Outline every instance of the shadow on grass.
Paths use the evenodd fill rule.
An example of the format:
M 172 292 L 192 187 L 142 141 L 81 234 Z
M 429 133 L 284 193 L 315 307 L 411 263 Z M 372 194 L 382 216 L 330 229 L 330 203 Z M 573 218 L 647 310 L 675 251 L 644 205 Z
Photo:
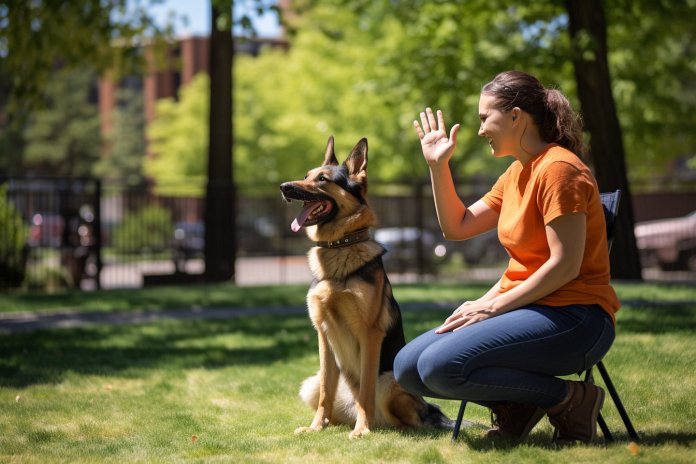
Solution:
M 696 333 L 696 304 L 657 304 L 651 305 L 648 301 L 643 304 L 629 304 L 622 308 L 617 315 L 619 319 L 617 323 L 622 332 L 659 334 L 672 333 L 688 333 L 692 335 Z
M 640 334 L 646 333 L 653 334 L 684 333 L 692 336 L 696 335 L 696 303 L 690 304 L 679 303 L 671 304 L 659 304 L 651 305 L 648 301 L 640 304 L 633 303 L 623 306 L 619 312 L 617 324 L 623 334 L 633 333 Z M 404 326 L 407 340 L 411 340 L 425 331 L 443 322 L 450 312 L 438 310 L 412 311 L 403 312 Z
M 463 443 L 472 449 L 478 451 L 511 450 L 523 445 L 550 450 L 561 449 L 552 442 L 552 434 L 543 432 L 532 432 L 524 442 L 519 443 L 502 439 L 489 439 L 475 429 L 469 429 L 462 432 L 457 443 Z M 654 432 L 650 434 L 639 434 L 641 439 L 639 446 L 659 446 L 667 444 L 672 444 L 691 449 L 696 442 L 696 432 L 666 432 Z M 606 441 L 600 432 L 597 438 L 596 442 L 589 446 L 599 447 L 610 446 L 626 446 L 632 441 L 626 433 L 613 433 L 614 441 Z
M 139 326 L 101 326 L 89 328 L 13 334 L 2 337 L 0 348 L 0 386 L 20 388 L 39 383 L 56 383 L 61 381 L 67 372 L 95 375 L 139 376 L 142 369 L 221 368 L 234 365 L 268 365 L 280 361 L 287 361 L 316 352 L 316 337 L 307 317 L 283 317 L 261 316 L 222 321 L 197 321 L 175 322 L 167 321 Z

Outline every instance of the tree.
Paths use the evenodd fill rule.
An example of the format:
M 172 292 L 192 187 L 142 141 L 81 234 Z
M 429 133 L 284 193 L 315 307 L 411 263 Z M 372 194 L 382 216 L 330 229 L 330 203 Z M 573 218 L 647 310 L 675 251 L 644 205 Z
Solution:
M 505 0 L 454 2 L 328 0 L 316 1 L 303 2 L 311 8 L 329 2 L 358 12 L 362 22 L 378 27 L 383 18 L 397 17 L 404 26 L 408 38 L 398 52 L 383 59 L 402 71 L 399 82 L 392 88 L 419 87 L 427 101 L 451 114 L 475 114 L 471 100 L 477 100 L 480 85 L 504 69 L 523 69 L 539 76 L 544 83 L 559 86 L 573 100 L 581 100 L 595 169 L 602 189 L 623 188 L 626 194 L 621 216 L 615 255 L 623 257 L 621 262 L 614 262 L 613 272 L 616 277 L 641 278 L 635 244 L 626 158 L 645 172 L 664 170 L 665 160 L 692 151 L 696 138 L 690 129 L 696 122 L 694 107 L 694 62 L 683 57 L 693 55 L 694 7 L 686 2 L 619 1 L 606 3 L 611 21 L 605 24 L 600 17 L 583 16 L 601 10 L 602 2 L 535 2 L 525 5 Z M 481 159 L 472 133 L 459 144 L 470 161 Z M 629 131 L 625 132 L 630 150 L 625 156 L 618 116 Z M 621 72 L 617 87 L 608 76 L 612 65 Z M 456 172 L 470 172 L 471 162 L 454 167 Z M 621 106 L 615 111 L 613 93 L 619 90 Z M 619 45 L 615 49 L 607 46 L 607 34 Z M 609 105 L 597 105 L 596 99 Z
M 154 179 L 158 192 L 168 195 L 186 195 L 203 196 L 205 192 L 204 183 L 207 173 L 208 143 L 209 131 L 208 127 L 210 79 L 206 73 L 198 73 L 189 84 L 181 87 L 176 98 L 161 99 L 156 104 L 154 120 L 147 126 L 147 135 L 150 143 L 149 148 L 152 155 L 144 159 L 143 167 L 147 176 Z
M 138 5 L 128 9 L 129 0 L 38 0 L 29 2 L 21 0 L 9 0 L 0 5 L 0 64 L 4 75 L 11 76 L 11 93 L 6 112 L 26 117 L 35 109 L 42 106 L 42 94 L 56 67 L 69 69 L 87 66 L 98 72 L 115 69 L 128 74 L 135 69 L 142 69 L 143 58 L 137 49 L 147 35 L 153 43 L 158 43 L 172 31 L 169 27 L 162 29 L 155 26 L 144 6 Z
M 206 196 L 204 219 L 205 225 L 205 248 L 204 252 L 206 281 L 220 281 L 234 279 L 236 252 L 236 230 L 235 226 L 236 200 L 233 181 L 232 154 L 233 129 L 232 124 L 232 81 L 233 41 L 231 32 L 233 0 L 218 0 L 211 2 L 210 68 L 209 136 Z
M 337 17 L 331 8 L 317 7 L 304 16 L 289 51 L 267 47 L 257 56 L 237 55 L 234 66 L 234 168 L 236 181 L 244 183 L 277 182 L 304 174 L 304 170 L 320 161 L 328 135 L 335 135 L 339 152 L 347 152 L 360 137 L 368 136 L 371 147 L 371 178 L 375 181 L 403 180 L 427 175 L 426 170 L 413 145 L 414 137 L 410 124 L 414 111 L 413 96 L 418 90 L 410 90 L 409 98 L 387 91 L 392 82 L 398 80 L 397 70 L 383 65 L 382 56 L 396 52 L 405 39 L 403 29 L 394 21 L 386 21 L 377 37 L 355 27 L 357 17 L 348 12 Z M 193 176 L 198 179 L 206 169 L 206 145 L 199 143 L 208 127 L 205 116 L 207 110 L 208 78 L 198 75 L 191 84 L 181 89 L 177 98 L 159 102 L 148 134 L 154 156 L 146 161 L 146 171 L 164 184 L 167 179 Z
M 143 159 L 145 159 L 146 147 L 145 132 L 144 134 L 145 121 L 142 96 L 132 89 L 128 88 L 118 89 L 117 95 L 118 107 L 114 110 L 113 127 L 110 133 L 105 137 L 108 149 L 92 169 L 92 174 L 98 177 L 108 177 L 126 179 L 133 183 L 137 183 L 143 180 Z
M 623 198 L 617 221 L 616 238 L 611 261 L 612 276 L 625 279 L 641 279 L 641 267 L 633 229 L 632 197 L 627 175 L 622 135 L 615 107 L 607 58 L 606 21 L 601 0 L 568 0 L 566 4 L 569 15 L 569 33 L 573 41 L 574 50 L 573 59 L 578 90 L 587 129 L 590 135 L 590 153 L 594 164 L 596 177 L 601 190 L 608 191 L 619 189 L 623 190 Z
M 693 156 L 696 151 L 696 114 L 693 110 L 696 104 L 696 62 L 693 58 L 696 53 L 696 9 L 693 1 L 669 0 L 656 2 L 651 0 L 619 0 L 604 3 L 607 25 L 608 57 L 612 90 L 622 131 L 629 179 L 661 176 L 666 174 L 673 178 L 681 174 L 674 166 L 675 162 Z
M 66 176 L 91 176 L 93 163 L 97 161 L 101 147 L 101 137 L 99 131 L 99 121 L 96 103 L 88 98 L 95 82 L 92 74 L 82 70 L 58 72 L 56 78 L 47 83 L 42 104 L 43 109 L 35 111 L 29 120 L 24 135 L 26 146 L 23 159 L 24 168 L 32 174 Z
M 61 85 L 56 81 L 68 75 L 72 79 L 88 70 L 95 76 L 106 70 L 115 71 L 115 76 L 131 74 L 142 69 L 144 61 L 138 47 L 147 39 L 158 52 L 171 31 L 170 27 L 158 28 L 149 17 L 144 6 L 124 0 L 40 0 L 32 1 L 10 0 L 0 3 L 0 148 L 3 154 L 0 171 L 15 175 L 25 173 L 25 162 L 29 163 L 34 171 L 62 175 L 90 175 L 88 165 L 95 159 L 93 150 L 99 150 L 99 140 L 95 139 L 92 122 L 87 123 L 84 114 L 78 116 L 71 103 L 63 107 L 49 106 L 58 99 L 67 104 L 67 96 L 47 95 L 47 91 Z M 69 113 L 70 125 L 60 120 L 62 111 Z M 67 135 L 55 131 L 61 127 L 71 132 Z M 32 138 L 30 146 L 25 147 L 25 135 Z M 82 102 L 77 105 L 84 111 L 87 106 Z M 70 156 L 63 160 L 59 156 Z

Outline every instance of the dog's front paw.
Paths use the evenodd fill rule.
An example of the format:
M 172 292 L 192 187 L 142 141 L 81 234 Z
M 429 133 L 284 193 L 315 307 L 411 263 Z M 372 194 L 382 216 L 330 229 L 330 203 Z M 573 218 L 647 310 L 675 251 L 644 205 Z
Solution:
M 362 427 L 356 427 L 351 433 L 350 431 L 349 437 L 351 440 L 361 438 L 365 436 L 370 433 L 370 429 L 366 426 Z
M 322 430 L 323 426 L 310 426 L 306 427 L 300 427 L 296 428 L 294 432 L 295 434 L 299 434 L 311 432 L 316 432 Z

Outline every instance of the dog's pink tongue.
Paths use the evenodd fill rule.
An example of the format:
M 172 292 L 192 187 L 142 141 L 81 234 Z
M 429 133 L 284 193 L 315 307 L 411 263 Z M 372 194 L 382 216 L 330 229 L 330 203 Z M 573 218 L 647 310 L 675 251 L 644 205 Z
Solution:
M 291 225 L 292 232 L 298 232 L 303 226 L 309 216 L 313 210 L 316 206 L 315 202 L 307 203 L 293 221 Z

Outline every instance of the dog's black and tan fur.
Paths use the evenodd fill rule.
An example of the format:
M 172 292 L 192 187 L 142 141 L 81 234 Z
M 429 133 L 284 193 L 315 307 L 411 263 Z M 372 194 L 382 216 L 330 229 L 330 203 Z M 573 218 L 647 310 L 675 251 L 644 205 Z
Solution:
M 296 429 L 296 433 L 319 430 L 329 424 L 354 424 L 350 439 L 368 434 L 372 426 L 419 426 L 427 424 L 439 427 L 450 427 L 451 423 L 438 408 L 407 392 L 395 381 L 392 371 L 394 358 L 405 343 L 400 312 L 382 263 L 383 247 L 369 236 L 368 229 L 376 225 L 376 215 L 367 203 L 367 139 L 361 139 L 341 166 L 335 158 L 333 137 L 329 137 L 323 165 L 309 171 L 304 180 L 283 183 L 280 187 L 286 201 L 297 200 L 305 204 L 292 225 L 294 231 L 304 227 L 309 238 L 318 244 L 308 252 L 308 260 L 314 279 L 307 296 L 309 315 L 318 334 L 320 365 L 318 374 L 306 379 L 301 388 L 300 397 L 317 412 L 310 425 Z

